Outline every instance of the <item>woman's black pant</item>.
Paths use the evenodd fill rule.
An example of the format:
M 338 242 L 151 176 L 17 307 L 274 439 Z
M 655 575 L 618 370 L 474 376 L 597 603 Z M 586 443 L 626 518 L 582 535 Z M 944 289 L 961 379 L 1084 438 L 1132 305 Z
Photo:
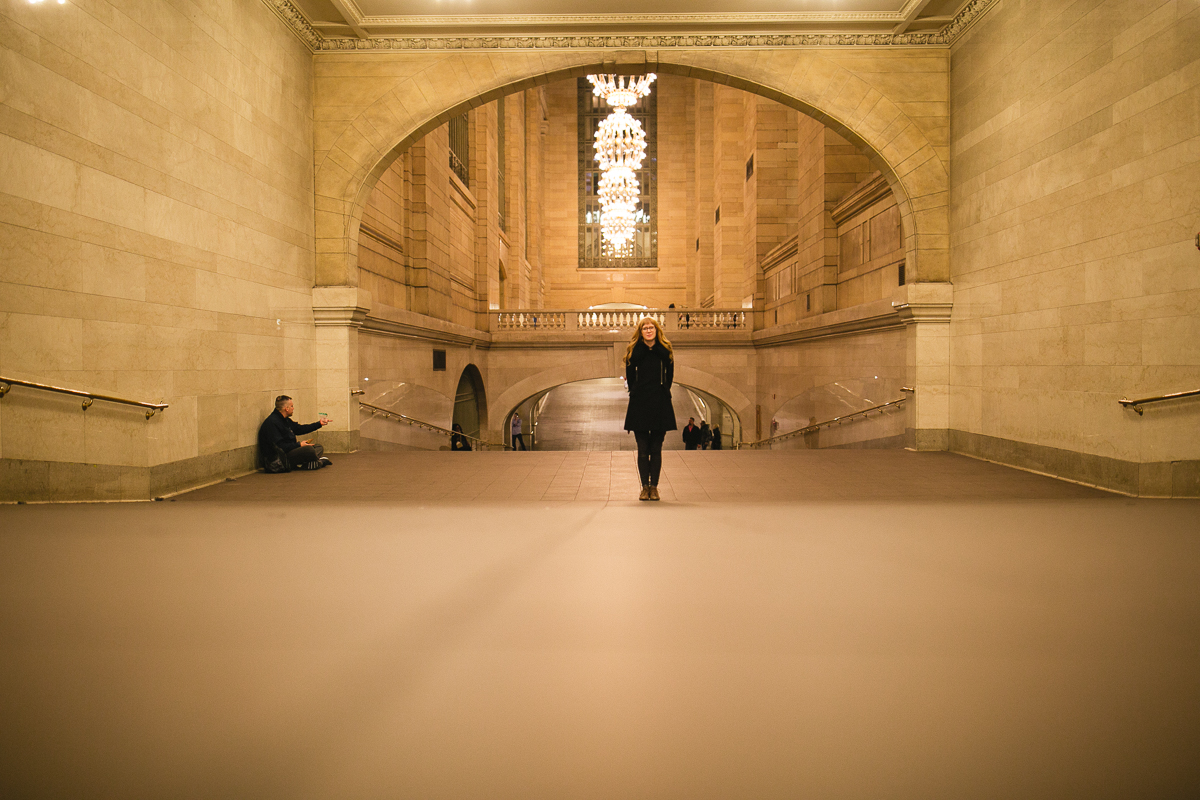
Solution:
M 662 448 L 666 433 L 665 431 L 634 431 L 638 449 L 637 463 L 641 484 L 654 486 L 658 485 L 662 462 Z

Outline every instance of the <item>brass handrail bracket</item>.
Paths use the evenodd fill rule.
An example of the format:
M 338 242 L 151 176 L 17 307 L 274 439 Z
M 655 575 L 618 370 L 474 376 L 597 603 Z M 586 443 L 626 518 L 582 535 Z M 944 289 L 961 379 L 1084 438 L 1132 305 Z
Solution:
M 1190 390 L 1134 400 L 1130 400 L 1124 397 L 1118 400 L 1121 405 L 1134 411 L 1141 417 L 1143 413 L 1142 405 L 1169 400 L 1200 395 L 1200 390 Z
M 22 386 L 35 389 L 74 396 L 83 398 L 82 409 L 85 411 L 97 400 L 138 407 L 145 409 L 146 420 L 153 416 L 155 412 L 167 409 L 170 404 L 162 403 L 149 403 L 89 392 L 3 377 L 0 377 L 0 398 L 4 397 L 14 386 Z

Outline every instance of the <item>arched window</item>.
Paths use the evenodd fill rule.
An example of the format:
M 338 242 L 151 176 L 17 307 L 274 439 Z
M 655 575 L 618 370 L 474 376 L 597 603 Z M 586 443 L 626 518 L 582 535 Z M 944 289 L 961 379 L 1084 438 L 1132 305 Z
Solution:
M 580 268 L 622 269 L 657 268 L 657 85 L 647 97 L 640 98 L 636 104 L 628 108 L 628 113 L 641 123 L 646 135 L 646 157 L 637 175 L 641 191 L 640 212 L 632 253 L 627 256 L 605 255 L 601 246 L 600 205 L 597 190 L 601 172 L 595 159 L 594 138 L 599 124 L 611 111 L 603 99 L 594 94 L 591 83 L 585 78 L 579 78 L 577 88 L 578 100 L 579 246 L 578 259 Z

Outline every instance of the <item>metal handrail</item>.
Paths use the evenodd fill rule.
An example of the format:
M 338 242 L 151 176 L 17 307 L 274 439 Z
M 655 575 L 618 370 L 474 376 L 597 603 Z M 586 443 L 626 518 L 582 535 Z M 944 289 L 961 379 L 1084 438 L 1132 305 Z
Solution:
M 736 444 L 736 449 L 749 448 L 784 440 L 808 433 L 816 432 L 823 427 L 848 420 L 877 410 L 881 410 L 904 402 L 910 398 L 902 397 L 901 398 L 835 418 L 817 423 L 769 438 L 752 442 L 744 442 Z M 914 392 L 910 387 L 902 387 L 901 392 Z
M 374 414 L 382 414 L 388 417 L 393 417 L 410 425 L 420 427 L 436 433 L 440 433 L 450 436 L 460 436 L 484 446 L 492 448 L 498 447 L 502 449 L 509 449 L 507 444 L 488 442 L 482 439 L 419 420 L 384 408 L 360 401 L 358 406 L 369 409 Z
M 1130 400 L 1126 398 L 1122 398 L 1118 401 L 1122 406 L 1133 409 L 1139 416 L 1143 415 L 1143 409 L 1139 407 L 1145 404 L 1193 396 L 1200 395 L 1200 390 L 1190 390 L 1135 400 Z
M 146 419 L 150 419 L 156 412 L 167 409 L 170 405 L 166 403 L 154 404 L 90 392 L 54 386 L 4 377 L 0 377 L 0 398 L 4 397 L 14 385 L 76 396 L 85 398 L 81 406 L 85 411 L 92 405 L 95 400 L 100 400 L 144 408 Z

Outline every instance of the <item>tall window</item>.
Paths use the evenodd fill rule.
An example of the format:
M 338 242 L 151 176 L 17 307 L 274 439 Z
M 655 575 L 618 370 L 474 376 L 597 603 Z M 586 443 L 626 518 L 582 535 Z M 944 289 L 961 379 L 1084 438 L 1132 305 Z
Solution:
M 469 166 L 470 162 L 469 145 L 469 122 L 467 112 L 453 118 L 449 122 L 449 163 L 452 170 L 465 186 L 469 186 Z
M 627 256 L 611 256 L 602 247 L 598 183 L 601 172 L 595 159 L 594 138 L 600 123 L 611 111 L 603 99 L 594 95 L 591 84 L 584 78 L 579 78 L 577 87 L 578 99 L 579 244 L 579 268 L 619 269 L 652 268 L 657 266 L 657 123 L 656 104 L 657 88 L 628 109 L 628 113 L 640 122 L 646 134 L 647 151 L 642 169 L 637 172 L 641 193 L 639 216 L 631 254 Z

